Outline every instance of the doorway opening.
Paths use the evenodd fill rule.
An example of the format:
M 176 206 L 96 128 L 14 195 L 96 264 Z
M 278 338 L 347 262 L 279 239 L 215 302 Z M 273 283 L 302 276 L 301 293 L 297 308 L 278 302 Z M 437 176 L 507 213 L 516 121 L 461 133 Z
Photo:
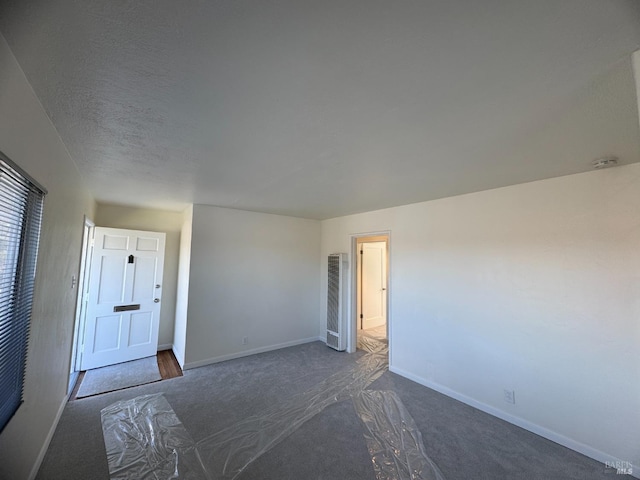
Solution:
M 359 338 L 363 336 L 387 343 L 389 339 L 389 268 L 389 254 L 390 238 L 388 232 L 353 236 L 353 258 L 355 259 L 353 307 L 352 344 L 354 352 Z

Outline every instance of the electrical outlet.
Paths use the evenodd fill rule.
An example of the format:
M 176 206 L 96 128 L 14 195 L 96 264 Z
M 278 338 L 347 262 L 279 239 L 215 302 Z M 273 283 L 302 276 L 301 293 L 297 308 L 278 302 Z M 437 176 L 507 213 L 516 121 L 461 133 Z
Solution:
M 511 404 L 515 404 L 515 393 L 513 390 L 509 390 L 505 389 L 504 392 L 504 401 Z
M 244 338 L 243 336 L 242 343 L 243 345 L 247 345 L 249 343 L 248 338 L 246 335 Z

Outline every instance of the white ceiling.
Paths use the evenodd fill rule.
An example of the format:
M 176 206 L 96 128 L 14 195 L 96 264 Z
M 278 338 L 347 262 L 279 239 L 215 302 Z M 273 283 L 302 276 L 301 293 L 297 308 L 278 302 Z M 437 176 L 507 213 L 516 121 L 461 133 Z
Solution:
M 322 219 L 590 170 L 590 161 L 606 154 L 617 155 L 622 163 L 640 162 L 640 130 L 630 54 L 640 47 L 640 2 L 633 0 L 321 0 L 117 1 L 101 0 L 4 0 L 0 8 L 0 28 L 97 201 L 178 210 L 189 202 Z

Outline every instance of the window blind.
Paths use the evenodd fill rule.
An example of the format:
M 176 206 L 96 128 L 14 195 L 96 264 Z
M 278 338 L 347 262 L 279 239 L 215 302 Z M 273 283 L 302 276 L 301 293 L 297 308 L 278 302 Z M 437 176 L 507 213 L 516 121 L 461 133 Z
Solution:
M 33 181 L 0 152 L 0 431 L 2 431 L 22 402 L 29 328 L 32 306 L 37 256 L 44 196 L 46 192 Z

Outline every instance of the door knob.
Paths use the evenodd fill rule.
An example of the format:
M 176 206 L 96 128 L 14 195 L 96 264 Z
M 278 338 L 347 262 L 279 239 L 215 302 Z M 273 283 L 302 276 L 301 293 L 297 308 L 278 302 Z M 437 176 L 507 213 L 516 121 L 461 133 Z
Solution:
M 161 285 L 160 284 L 156 284 L 155 287 L 157 289 L 161 288 Z
M 159 303 L 160 301 L 160 299 L 159 298 L 155 298 L 154 301 L 154 303 Z

